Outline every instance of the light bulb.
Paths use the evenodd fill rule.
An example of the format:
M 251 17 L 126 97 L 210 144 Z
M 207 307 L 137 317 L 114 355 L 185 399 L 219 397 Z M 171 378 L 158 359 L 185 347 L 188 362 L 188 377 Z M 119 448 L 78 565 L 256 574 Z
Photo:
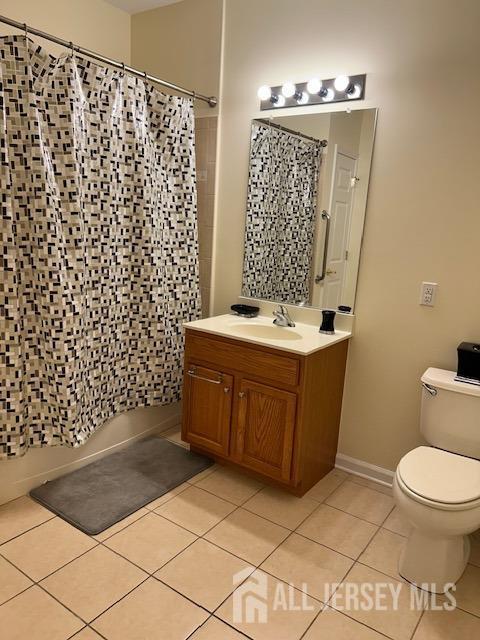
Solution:
M 334 91 L 330 88 L 326 91 L 325 95 L 322 98 L 323 101 L 328 102 L 333 100 L 334 96 Z
M 302 105 L 307 104 L 309 100 L 309 96 L 307 92 L 303 91 L 305 92 L 302 92 L 301 97 L 297 99 L 297 104 Z
M 294 83 L 290 81 L 288 81 L 283 84 L 282 89 L 282 93 L 285 98 L 290 98 L 294 96 L 296 92 L 296 87 Z
M 281 107 L 285 106 L 286 100 L 284 96 L 280 94 L 280 95 L 277 96 L 277 99 L 274 104 L 275 107 Z
M 359 98 L 361 94 L 361 87 L 359 84 L 355 84 L 352 91 L 348 92 L 347 95 L 348 99 L 352 99 Z
M 271 89 L 268 85 L 263 85 L 258 89 L 257 94 L 258 98 L 263 101 L 269 100 L 270 99 L 272 94 Z
M 334 82 L 334 86 L 337 91 L 341 92 L 346 90 L 350 83 L 350 79 L 348 76 L 344 75 L 340 75 L 335 78 Z
M 311 95 L 315 95 L 319 93 L 321 88 L 322 88 L 322 81 L 317 78 L 313 78 L 308 81 L 307 86 L 307 90 Z

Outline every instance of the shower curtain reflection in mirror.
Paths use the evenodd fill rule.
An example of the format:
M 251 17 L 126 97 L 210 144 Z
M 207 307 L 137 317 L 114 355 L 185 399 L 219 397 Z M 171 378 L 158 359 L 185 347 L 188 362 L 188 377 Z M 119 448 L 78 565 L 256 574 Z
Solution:
M 314 248 L 317 186 L 322 146 L 319 140 L 309 140 L 255 120 L 252 125 L 247 204 L 242 296 L 299 304 L 309 303 L 310 297 L 311 279 L 310 275 Z

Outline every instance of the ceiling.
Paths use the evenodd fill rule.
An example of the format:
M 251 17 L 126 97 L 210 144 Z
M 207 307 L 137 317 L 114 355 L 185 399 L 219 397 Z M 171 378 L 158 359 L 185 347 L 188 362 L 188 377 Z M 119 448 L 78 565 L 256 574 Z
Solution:
M 110 4 L 115 6 L 131 14 L 132 14 L 167 5 L 183 1 L 181 0 L 105 0 Z

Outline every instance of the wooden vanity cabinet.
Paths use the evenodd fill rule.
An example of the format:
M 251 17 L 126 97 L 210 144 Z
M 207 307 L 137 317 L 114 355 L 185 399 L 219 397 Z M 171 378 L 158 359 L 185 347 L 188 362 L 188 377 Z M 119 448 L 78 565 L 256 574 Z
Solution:
M 184 389 L 184 424 L 188 425 L 188 441 L 192 444 L 222 455 L 228 456 L 229 451 L 233 385 L 233 376 L 207 368 L 190 364 L 186 373 L 187 377 Z
M 297 402 L 296 394 L 245 379 L 241 379 L 239 387 L 237 419 L 233 431 L 235 439 L 235 461 L 243 466 L 273 478 L 286 482 L 290 482 Z
M 182 439 L 191 444 L 191 449 L 214 458 L 221 464 L 229 464 L 263 481 L 280 486 L 297 495 L 302 495 L 334 467 L 337 445 L 348 341 L 343 341 L 305 356 L 187 328 L 186 335 Z

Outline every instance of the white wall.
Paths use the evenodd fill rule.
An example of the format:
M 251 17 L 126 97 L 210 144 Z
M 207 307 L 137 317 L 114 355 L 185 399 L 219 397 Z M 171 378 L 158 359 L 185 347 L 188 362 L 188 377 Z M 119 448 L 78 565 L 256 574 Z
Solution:
M 23 458 L 0 461 L 0 504 L 23 494 L 35 486 L 95 459 L 135 438 L 148 434 L 153 429 L 166 429 L 178 422 L 179 410 L 177 404 L 169 407 L 141 409 L 120 415 L 102 426 L 83 447 L 75 449 L 61 447 L 38 449 L 31 449 Z M 0 0 L 0 13 L 13 19 L 28 23 L 37 28 L 97 51 L 115 59 L 130 61 L 130 15 L 100 0 L 15 0 Z M 57 55 L 62 52 L 62 48 L 45 41 L 39 40 L 47 50 Z M 0 25 L 1 34 L 18 33 L 15 29 Z
M 241 287 L 244 223 L 250 122 L 253 117 L 266 117 L 258 111 L 257 87 L 264 84 L 279 85 L 286 79 L 304 81 L 313 76 L 328 78 L 344 73 L 367 73 L 366 100 L 356 104 L 362 108 L 380 107 L 356 306 L 356 333 L 350 347 L 340 438 L 341 453 L 393 470 L 401 455 L 419 443 L 419 376 L 428 365 L 455 369 L 457 344 L 464 339 L 480 339 L 480 250 L 480 220 L 477 187 L 480 163 L 479 73 L 480 41 L 478 34 L 480 7 L 478 0 L 337 0 L 226 0 L 218 186 L 214 258 L 214 312 L 224 312 L 236 298 Z M 420 281 L 435 280 L 440 286 L 436 308 L 418 306 Z M 305 107 L 301 112 L 308 113 L 315 107 Z

